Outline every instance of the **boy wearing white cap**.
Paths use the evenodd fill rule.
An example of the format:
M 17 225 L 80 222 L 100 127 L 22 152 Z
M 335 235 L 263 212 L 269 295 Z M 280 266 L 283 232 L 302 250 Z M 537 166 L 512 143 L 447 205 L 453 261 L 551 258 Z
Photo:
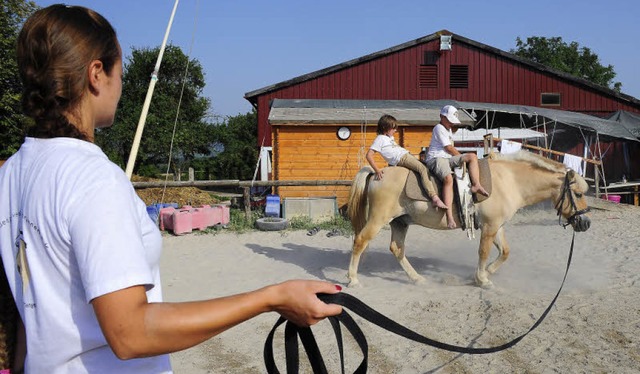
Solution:
M 431 172 L 440 178 L 443 183 L 443 191 L 442 193 L 444 202 L 448 207 L 446 214 L 447 220 L 447 224 L 449 228 L 456 228 L 456 224 L 452 213 L 453 191 L 453 177 L 451 175 L 453 168 L 461 166 L 463 162 L 467 162 L 470 177 L 472 185 L 471 192 L 488 196 L 488 194 L 479 182 L 479 173 L 478 160 L 476 155 L 472 153 L 461 154 L 453 145 L 453 136 L 452 129 L 453 125 L 461 123 L 458 117 L 457 109 L 451 105 L 446 105 L 441 109 L 440 116 L 440 123 L 434 127 L 428 153 L 426 162 Z

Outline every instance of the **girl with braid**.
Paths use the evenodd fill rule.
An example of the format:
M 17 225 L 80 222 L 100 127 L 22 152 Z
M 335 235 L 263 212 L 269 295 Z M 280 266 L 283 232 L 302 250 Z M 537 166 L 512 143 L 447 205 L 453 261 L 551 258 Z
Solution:
M 341 312 L 341 306 L 322 303 L 317 293 L 337 293 L 341 286 L 321 281 L 292 280 L 250 292 L 204 301 L 173 303 L 162 302 L 159 266 L 162 244 L 160 232 L 146 212 L 145 204 L 139 199 L 124 172 L 109 160 L 99 147 L 93 144 L 95 128 L 112 126 L 122 87 L 122 53 L 114 29 L 102 16 L 87 8 L 54 4 L 35 12 L 25 23 L 18 38 L 17 53 L 20 76 L 24 85 L 23 108 L 34 124 L 20 149 L 0 168 L 0 253 L 4 270 L 26 334 L 26 353 L 14 358 L 14 372 L 34 373 L 171 373 L 169 353 L 189 348 L 261 313 L 275 311 L 298 325 L 307 326 Z

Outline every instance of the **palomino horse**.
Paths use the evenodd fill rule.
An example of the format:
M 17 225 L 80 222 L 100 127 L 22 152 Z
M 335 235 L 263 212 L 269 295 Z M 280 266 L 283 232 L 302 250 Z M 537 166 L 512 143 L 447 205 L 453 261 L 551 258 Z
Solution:
M 590 219 L 583 215 L 588 209 L 584 195 L 589 187 L 583 178 L 560 163 L 525 151 L 507 155 L 492 155 L 488 161 L 492 179 L 491 196 L 476 205 L 481 232 L 478 267 L 475 276 L 476 283 L 483 288 L 493 286 L 488 275 L 495 273 L 508 258 L 510 249 L 505 237 L 503 226 L 520 208 L 551 199 L 557 210 L 577 232 L 586 231 L 590 225 Z M 409 170 L 401 167 L 385 168 L 382 180 L 370 178 L 373 174 L 372 168 L 366 167 L 359 171 L 354 180 L 349 194 L 348 213 L 355 235 L 348 275 L 350 287 L 359 285 L 357 274 L 360 257 L 370 242 L 379 232 L 383 225 L 389 223 L 392 231 L 390 250 L 413 283 L 424 281 L 411 265 L 405 256 L 405 238 L 409 224 L 417 224 L 434 229 L 448 229 L 444 211 L 433 208 L 430 202 L 409 199 L 404 189 Z M 498 248 L 499 255 L 493 262 L 487 265 L 492 243 Z

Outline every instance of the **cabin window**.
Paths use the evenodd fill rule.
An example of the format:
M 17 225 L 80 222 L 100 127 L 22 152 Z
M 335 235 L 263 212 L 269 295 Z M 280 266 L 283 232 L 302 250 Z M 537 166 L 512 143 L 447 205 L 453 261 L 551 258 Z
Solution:
M 438 88 L 438 79 L 437 81 L 438 72 L 437 65 L 421 65 L 419 72 L 419 82 L 420 88 Z
M 541 96 L 541 106 L 560 106 L 561 104 L 561 98 L 560 93 L 542 93 Z
M 468 71 L 469 73 L 468 65 L 450 65 L 450 88 L 468 88 Z

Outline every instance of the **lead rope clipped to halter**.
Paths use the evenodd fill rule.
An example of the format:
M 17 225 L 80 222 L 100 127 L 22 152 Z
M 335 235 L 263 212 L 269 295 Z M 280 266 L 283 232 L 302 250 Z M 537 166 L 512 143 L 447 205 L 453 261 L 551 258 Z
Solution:
M 318 294 L 318 298 L 326 303 L 338 304 L 343 306 L 343 313 L 328 318 L 335 333 L 339 351 L 341 372 L 345 374 L 344 357 L 344 348 L 340 323 L 342 323 L 353 336 L 363 355 L 363 359 L 354 372 L 354 374 L 362 374 L 367 372 L 368 358 L 368 344 L 364 333 L 345 309 L 347 308 L 366 320 L 386 330 L 411 340 L 437 348 L 449 351 L 468 354 L 483 354 L 494 353 L 512 347 L 540 325 L 554 305 L 560 294 L 567 277 L 573 253 L 575 238 L 574 230 L 569 253 L 565 273 L 559 289 L 549 305 L 528 331 L 502 345 L 485 348 L 477 348 L 466 346 L 457 346 L 437 341 L 421 335 L 383 315 L 353 296 L 343 292 L 335 294 Z M 285 331 L 285 343 L 286 373 L 291 374 L 298 374 L 299 367 L 298 336 L 302 343 L 314 374 L 327 374 L 328 372 L 320 351 L 310 327 L 298 327 L 281 316 L 270 332 L 265 342 L 263 353 L 267 373 L 276 374 L 280 373 L 275 363 L 273 351 L 273 341 L 275 333 L 279 326 L 286 322 Z
M 590 211 L 590 208 L 588 207 L 582 210 L 577 210 L 577 206 L 576 206 L 570 186 L 575 183 L 575 180 L 571 181 L 568 170 L 565 176 L 561 193 L 561 196 L 555 206 L 557 212 L 558 220 L 559 225 L 566 229 L 567 226 L 572 225 L 577 218 L 578 217 Z M 563 224 L 562 221 L 562 207 L 567 197 L 568 196 L 570 206 L 574 210 L 574 214 L 567 219 L 567 223 Z

